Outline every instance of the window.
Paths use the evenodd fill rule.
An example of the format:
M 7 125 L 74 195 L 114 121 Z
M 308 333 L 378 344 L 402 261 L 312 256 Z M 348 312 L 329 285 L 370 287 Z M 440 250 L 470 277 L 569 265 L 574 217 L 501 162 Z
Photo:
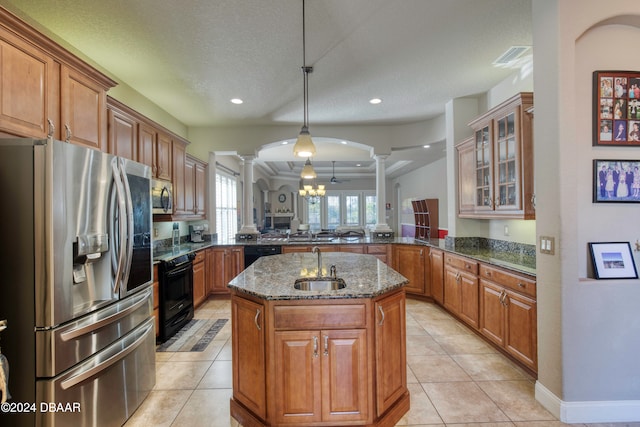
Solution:
M 356 226 L 360 225 L 360 197 L 357 195 L 345 195 L 345 225 L 350 226 Z
M 365 224 L 367 228 L 373 229 L 377 222 L 376 214 L 377 210 L 377 205 L 376 201 L 377 199 L 375 195 L 365 195 Z
M 238 231 L 237 183 L 236 178 L 224 174 L 216 173 L 216 230 L 219 237 L 233 239 Z
M 370 191 L 358 192 L 334 192 L 330 193 L 318 203 L 313 204 L 309 202 L 306 203 L 306 210 L 308 219 L 311 229 L 317 230 L 322 229 L 335 229 L 341 226 L 348 226 L 372 228 L 376 223 L 376 197 L 374 193 Z
M 308 222 L 311 230 L 321 230 L 321 202 L 314 202 L 316 203 L 307 202 Z
M 340 206 L 340 195 L 326 195 L 327 211 L 327 229 L 334 229 L 341 225 Z

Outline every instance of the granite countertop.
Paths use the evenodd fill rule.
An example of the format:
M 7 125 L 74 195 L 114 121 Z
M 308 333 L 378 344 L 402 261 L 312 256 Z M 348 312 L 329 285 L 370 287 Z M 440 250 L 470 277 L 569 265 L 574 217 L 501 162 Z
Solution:
M 260 258 L 231 281 L 228 286 L 234 290 L 252 295 L 267 300 L 319 299 L 372 298 L 401 287 L 409 282 L 406 278 L 373 256 L 339 252 L 324 252 L 322 256 L 322 276 L 328 276 L 329 267 L 335 264 L 338 278 L 342 278 L 346 284 L 345 288 L 337 290 L 315 291 L 306 291 L 294 289 L 295 280 L 302 277 L 317 277 L 317 255 L 312 253 L 296 253 L 276 255 Z
M 162 247 L 155 250 L 153 256 L 154 262 L 167 261 L 178 256 L 213 246 L 263 246 L 268 245 L 283 246 L 306 245 L 334 245 L 357 244 L 402 244 L 431 246 L 452 253 L 468 257 L 483 262 L 533 276 L 536 275 L 535 255 L 526 254 L 508 247 L 500 249 L 490 249 L 471 246 L 467 247 L 463 246 L 454 248 L 448 247 L 443 239 L 417 240 L 410 237 L 399 237 L 379 240 L 368 237 L 360 238 L 337 238 L 322 238 L 315 240 L 238 240 L 233 239 L 223 240 L 209 240 L 202 242 L 184 242 L 175 248 L 169 247 Z
M 213 246 L 216 242 L 208 241 L 203 242 L 194 242 L 182 243 L 181 245 L 173 247 L 163 247 L 155 249 L 153 253 L 153 261 L 155 262 L 168 261 L 179 256 L 183 255 Z

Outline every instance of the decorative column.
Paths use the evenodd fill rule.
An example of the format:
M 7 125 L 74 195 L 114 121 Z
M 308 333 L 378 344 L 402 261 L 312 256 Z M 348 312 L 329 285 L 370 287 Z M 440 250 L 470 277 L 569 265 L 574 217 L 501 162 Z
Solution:
M 393 237 L 393 231 L 386 222 L 386 173 L 385 160 L 389 155 L 378 155 L 373 156 L 376 161 L 376 197 L 377 205 L 376 226 L 374 232 L 374 237 Z
M 253 221 L 253 161 L 256 156 L 254 155 L 242 155 L 241 158 L 243 161 L 243 205 L 242 226 L 238 234 L 242 235 L 249 234 L 259 234 L 256 225 Z

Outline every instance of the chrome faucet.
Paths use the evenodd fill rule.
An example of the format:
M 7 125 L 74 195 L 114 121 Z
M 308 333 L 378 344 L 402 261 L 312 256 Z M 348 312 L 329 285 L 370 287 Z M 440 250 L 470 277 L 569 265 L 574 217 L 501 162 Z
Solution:
M 318 266 L 317 277 L 321 277 L 322 275 L 322 262 L 321 251 L 319 247 L 318 246 L 314 246 L 312 249 L 312 253 L 317 253 L 318 257 L 317 266 Z
M 337 273 L 335 264 L 332 264 L 330 267 L 330 276 L 334 279 L 338 278 L 337 277 Z

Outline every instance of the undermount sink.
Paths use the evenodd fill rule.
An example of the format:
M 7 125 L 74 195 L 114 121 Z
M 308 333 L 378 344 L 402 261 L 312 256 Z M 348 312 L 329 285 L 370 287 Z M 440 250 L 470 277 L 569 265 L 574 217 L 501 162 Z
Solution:
M 346 284 L 343 279 L 339 278 L 301 278 L 296 280 L 294 284 L 294 288 L 298 290 L 311 291 L 316 291 L 337 290 L 345 288 Z

